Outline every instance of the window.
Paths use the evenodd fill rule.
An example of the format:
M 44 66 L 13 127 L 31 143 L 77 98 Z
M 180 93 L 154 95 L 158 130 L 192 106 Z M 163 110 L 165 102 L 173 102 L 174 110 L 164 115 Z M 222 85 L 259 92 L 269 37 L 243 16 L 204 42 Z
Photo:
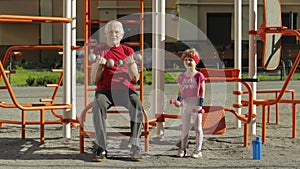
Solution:
M 285 26 L 289 28 L 290 29 L 297 29 L 297 13 L 291 12 L 287 13 L 282 13 L 282 26 Z M 296 37 L 294 36 L 286 36 L 282 37 L 282 43 L 296 43 Z
M 207 16 L 207 35 L 210 40 L 215 47 L 218 48 L 218 46 L 222 47 L 231 43 L 231 19 L 232 14 L 230 13 L 208 13 Z

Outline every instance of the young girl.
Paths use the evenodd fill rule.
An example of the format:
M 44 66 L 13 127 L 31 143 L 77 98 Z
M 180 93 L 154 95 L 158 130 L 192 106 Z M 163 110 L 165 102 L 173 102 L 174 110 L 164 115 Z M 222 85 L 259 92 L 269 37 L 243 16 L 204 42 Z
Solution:
M 177 102 L 176 100 L 175 106 L 178 107 L 183 106 L 181 110 L 182 129 L 181 134 L 181 146 L 178 152 L 178 157 L 184 157 L 188 154 L 186 152 L 188 141 L 189 132 L 192 126 L 190 122 L 192 117 L 194 124 L 194 128 L 196 136 L 196 145 L 194 150 L 191 156 L 194 158 L 199 158 L 203 156 L 201 151 L 203 139 L 202 120 L 202 113 L 195 112 L 194 110 L 201 112 L 204 99 L 205 89 L 205 79 L 204 75 L 196 70 L 196 66 L 199 61 L 199 55 L 197 51 L 193 49 L 188 49 L 182 54 L 181 59 L 183 60 L 186 71 L 179 75 L 177 82 L 179 86 L 178 95 Z M 185 104 L 181 104 L 182 101 Z

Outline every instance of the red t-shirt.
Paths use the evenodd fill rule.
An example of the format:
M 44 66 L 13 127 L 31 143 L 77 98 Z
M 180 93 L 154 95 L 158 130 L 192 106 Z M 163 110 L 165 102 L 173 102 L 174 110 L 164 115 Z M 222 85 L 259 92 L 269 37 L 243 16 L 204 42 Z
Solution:
M 105 65 L 103 73 L 101 80 L 96 83 L 97 89 L 98 90 L 102 89 L 107 90 L 119 90 L 126 89 L 131 88 L 129 89 L 134 89 L 134 85 L 130 82 L 131 80 L 128 75 L 128 71 L 125 64 L 119 68 L 116 64 L 118 60 L 122 60 L 124 61 L 128 56 L 133 55 L 134 55 L 134 50 L 131 48 L 122 44 L 117 47 L 111 47 L 106 45 L 106 46 L 94 50 L 95 54 L 105 58 L 107 60 L 112 59 L 114 62 L 114 66 L 110 67 L 106 65 Z

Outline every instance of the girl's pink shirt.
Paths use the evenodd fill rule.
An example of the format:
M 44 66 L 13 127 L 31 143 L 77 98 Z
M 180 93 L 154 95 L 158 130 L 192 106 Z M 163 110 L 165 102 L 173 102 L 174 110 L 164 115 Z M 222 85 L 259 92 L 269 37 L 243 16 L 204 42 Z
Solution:
M 201 83 L 206 80 L 206 79 L 202 73 L 201 72 L 197 72 L 194 76 L 186 76 L 184 73 L 180 74 L 177 80 L 177 84 L 178 82 L 182 87 L 181 92 L 181 96 L 184 98 L 182 99 L 193 98 L 197 98 L 201 96 L 203 92 L 201 88 Z

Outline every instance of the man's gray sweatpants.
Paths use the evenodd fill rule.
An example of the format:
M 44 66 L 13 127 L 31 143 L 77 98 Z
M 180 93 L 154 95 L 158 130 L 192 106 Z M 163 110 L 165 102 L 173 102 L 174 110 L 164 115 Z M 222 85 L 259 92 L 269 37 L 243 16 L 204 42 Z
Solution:
M 96 136 L 96 141 L 98 146 L 106 150 L 107 142 L 106 125 L 107 111 L 110 107 L 115 105 L 122 106 L 126 107 L 129 111 L 131 132 L 130 141 L 131 144 L 139 146 L 140 139 L 141 135 L 142 123 L 142 113 L 143 109 L 142 104 L 138 95 L 134 90 L 129 89 L 127 90 L 99 90 L 95 92 L 94 105 L 92 109 L 93 115 L 93 119 Z M 119 122 L 122 123 L 122 121 Z

